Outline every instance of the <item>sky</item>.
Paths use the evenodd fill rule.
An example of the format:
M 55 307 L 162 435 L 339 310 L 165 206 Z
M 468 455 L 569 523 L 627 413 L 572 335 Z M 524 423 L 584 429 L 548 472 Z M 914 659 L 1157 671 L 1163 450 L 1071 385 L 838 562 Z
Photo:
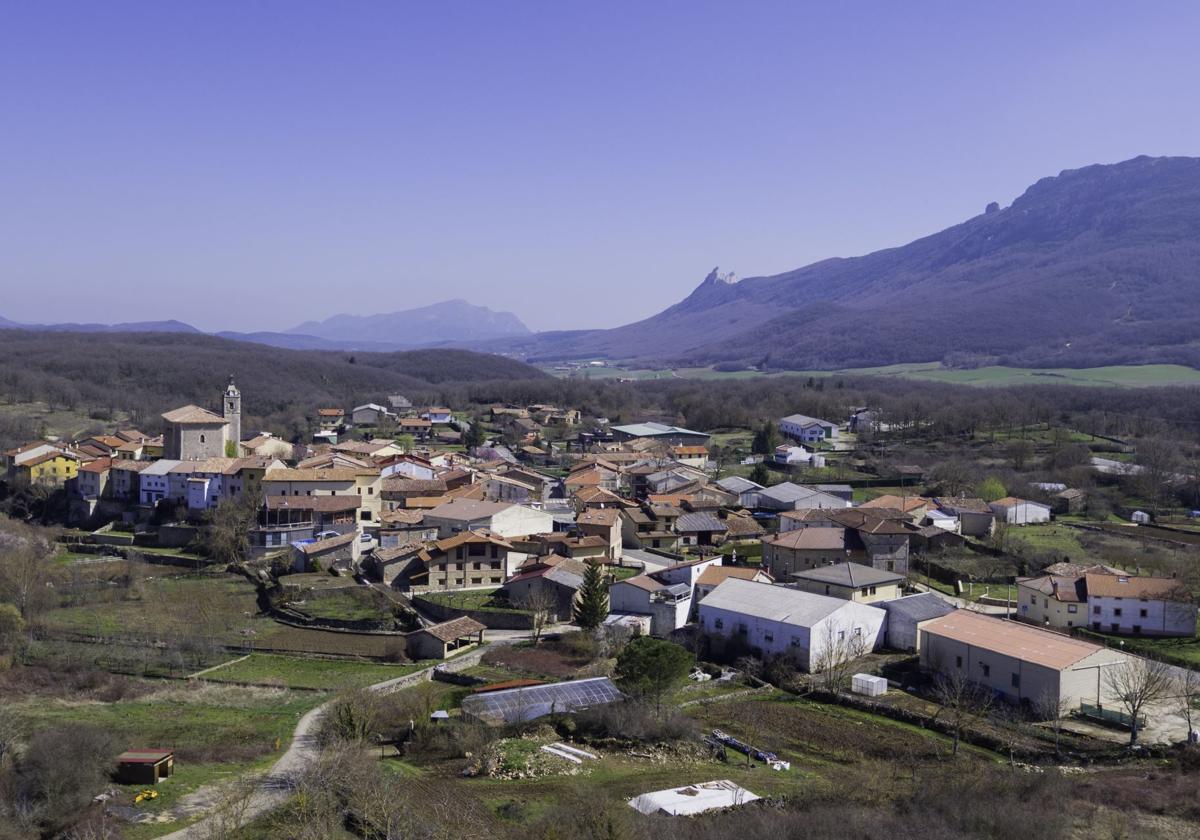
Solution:
M 8 3 L 0 13 L 0 316 L 29 323 L 179 319 L 206 330 L 278 330 L 334 314 L 388 312 L 455 298 L 517 313 L 533 330 L 609 327 L 647 317 L 686 296 L 715 265 L 747 278 L 905 243 L 980 213 L 993 200 L 1006 205 L 1039 177 L 1140 155 L 1199 155 L 1200 5 L 1194 2 L 812 3 L 605 2 L 113 2 Z

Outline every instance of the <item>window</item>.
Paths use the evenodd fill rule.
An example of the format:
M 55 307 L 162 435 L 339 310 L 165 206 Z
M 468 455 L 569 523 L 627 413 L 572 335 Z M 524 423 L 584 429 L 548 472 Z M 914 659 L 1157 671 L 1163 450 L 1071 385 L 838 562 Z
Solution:
M 1101 608 L 1099 605 L 1095 605 L 1093 609 L 1093 614 L 1098 615 L 1102 614 L 1101 613 Z
M 1069 604 L 1067 607 L 1067 612 L 1073 614 L 1077 613 L 1078 609 L 1078 606 L 1074 604 Z
M 748 626 L 744 623 L 739 623 L 737 626 L 737 633 L 745 635 L 748 631 Z
M 768 643 L 773 642 L 773 633 L 764 633 L 763 640 Z
M 1011 686 L 1015 688 L 1020 688 L 1020 674 L 1015 672 L 1011 674 Z
M 838 630 L 838 640 L 840 641 L 844 641 L 845 639 L 845 632 L 844 630 L 840 630 L 839 632 Z
M 1110 624 L 1110 631 L 1115 633 L 1119 631 L 1119 624 L 1114 622 Z
M 206 441 L 206 437 L 204 434 L 200 434 L 199 438 L 199 442 L 201 443 L 205 443 Z
M 961 656 L 956 656 L 956 667 L 958 668 L 962 668 L 963 661 Z
M 480 543 L 471 543 L 468 547 L 469 556 L 476 557 L 481 556 L 485 556 L 487 547 L 487 545 Z
M 1113 613 L 1114 617 L 1120 617 L 1122 614 L 1122 609 L 1118 607 L 1119 608 L 1114 608 Z
M 871 595 L 875 595 L 877 591 L 877 590 L 876 586 L 872 586 L 871 585 L 869 594 Z
M 1030 604 L 1032 605 L 1036 605 L 1036 595 L 1030 595 Z
M 1132 629 L 1134 634 L 1140 634 L 1141 632 L 1141 626 L 1139 625 L 1134 625 Z
M 984 677 L 990 677 L 990 665 L 984 663 L 980 663 L 982 671 Z
M 723 624 L 723 619 L 719 617 L 714 620 L 714 629 L 722 629 L 724 625 Z
M 1139 617 L 1142 618 L 1147 618 L 1148 616 L 1148 610 L 1144 608 L 1139 610 Z
M 856 637 L 862 637 L 862 627 L 855 627 L 853 630 L 853 635 Z
M 802 641 L 800 637 L 796 636 L 791 637 L 790 645 L 793 647 L 802 647 Z

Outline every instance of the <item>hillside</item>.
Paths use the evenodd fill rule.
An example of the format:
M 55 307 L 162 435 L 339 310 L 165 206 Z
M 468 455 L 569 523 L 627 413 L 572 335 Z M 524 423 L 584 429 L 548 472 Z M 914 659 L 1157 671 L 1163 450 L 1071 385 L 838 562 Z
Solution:
M 305 427 L 305 417 L 323 404 L 348 407 L 401 392 L 413 399 L 436 399 L 445 384 L 547 378 L 542 372 L 512 359 L 460 350 L 360 353 L 289 350 L 201 335 L 170 333 L 74 333 L 0 329 L 0 414 L 4 403 L 44 402 L 105 417 L 121 408 L 148 431 L 157 428 L 159 412 L 191 401 L 204 406 L 215 402 L 227 376 L 234 375 L 244 396 L 245 428 L 265 427 L 289 434 Z
M 384 345 L 412 347 L 453 342 L 458 343 L 528 335 L 529 329 L 512 313 L 495 311 L 457 299 L 413 309 L 365 316 L 341 314 L 318 321 L 308 321 L 290 330 L 286 334 L 307 336 L 368 349 L 373 345 Z
M 963 223 L 904 246 L 857 257 L 829 259 L 787 273 L 728 283 L 715 271 L 685 300 L 646 320 L 611 330 L 543 334 L 501 345 L 535 360 L 594 356 L 658 363 L 704 365 L 758 365 L 787 369 L 857 367 L 919 361 L 943 361 L 958 365 L 993 363 L 1024 366 L 1082 367 L 1106 364 L 1168 362 L 1200 366 L 1200 170 L 1200 158 L 1139 158 L 1118 164 L 1091 166 L 1040 180 L 1006 208 L 995 207 Z

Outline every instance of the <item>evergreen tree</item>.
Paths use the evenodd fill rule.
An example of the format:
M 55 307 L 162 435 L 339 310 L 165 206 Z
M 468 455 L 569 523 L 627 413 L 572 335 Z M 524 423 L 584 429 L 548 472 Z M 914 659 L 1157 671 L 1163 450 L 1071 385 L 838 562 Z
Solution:
M 582 629 L 591 630 L 602 625 L 609 612 L 609 602 L 607 582 L 600 564 L 589 560 L 574 611 L 574 620 Z
M 768 468 L 762 463 L 756 464 L 750 475 L 750 480 L 765 487 L 770 486 L 773 482 L 772 476 Z

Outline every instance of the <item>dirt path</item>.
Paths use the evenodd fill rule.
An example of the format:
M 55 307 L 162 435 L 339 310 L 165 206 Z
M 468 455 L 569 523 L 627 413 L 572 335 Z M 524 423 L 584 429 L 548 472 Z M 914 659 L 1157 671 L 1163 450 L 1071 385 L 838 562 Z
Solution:
M 318 757 L 319 749 L 314 734 L 322 717 L 328 709 L 332 701 L 328 701 L 304 714 L 298 723 L 288 748 L 267 774 L 258 783 L 257 789 L 234 809 L 222 813 L 220 808 L 192 825 L 163 836 L 158 840 L 217 840 L 227 833 L 283 805 L 291 795 L 295 779 Z M 391 679 L 369 686 L 372 691 L 387 692 L 408 686 L 428 676 L 436 666 L 429 667 L 405 676 Z M 465 665 L 475 663 L 488 648 L 483 648 L 449 661 Z M 492 642 L 498 644 L 512 643 L 520 638 L 511 638 Z M 203 789 L 188 796 L 203 794 Z

